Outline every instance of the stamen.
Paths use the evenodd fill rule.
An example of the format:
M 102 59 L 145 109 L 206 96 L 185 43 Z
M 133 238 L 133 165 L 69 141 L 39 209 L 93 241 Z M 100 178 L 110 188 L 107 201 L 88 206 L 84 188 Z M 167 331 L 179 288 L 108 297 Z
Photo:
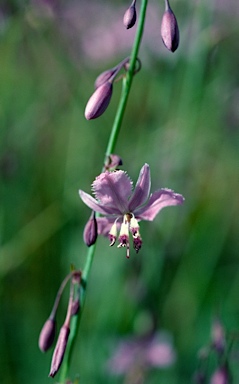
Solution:
M 116 224 L 118 219 L 118 217 L 113 224 L 108 235 L 110 242 L 109 246 L 113 246 L 115 243 L 117 236 L 117 224 Z
M 142 240 L 140 236 L 138 236 L 134 238 L 133 243 L 134 248 L 136 252 L 137 254 L 141 248 L 142 244 Z
M 134 248 L 138 254 L 138 252 L 142 245 L 142 241 L 139 230 L 139 226 L 138 222 L 133 215 L 130 222 L 130 230 L 132 234 L 133 238 L 133 244 Z
M 122 225 L 121 226 L 119 237 L 119 243 L 118 248 L 122 247 L 126 247 L 127 249 L 126 253 L 126 257 L 129 258 L 129 252 L 130 248 L 129 243 L 129 225 L 128 216 L 126 215 L 125 214 Z
M 108 236 L 109 238 L 110 243 L 109 246 L 113 246 L 114 245 L 116 241 L 116 237 L 115 237 L 111 235 Z

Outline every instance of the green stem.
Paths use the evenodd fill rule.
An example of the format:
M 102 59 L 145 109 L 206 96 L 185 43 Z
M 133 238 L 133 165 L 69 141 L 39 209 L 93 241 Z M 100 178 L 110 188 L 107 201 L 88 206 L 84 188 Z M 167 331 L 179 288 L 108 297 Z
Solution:
M 140 14 L 135 38 L 131 53 L 130 60 L 130 65 L 126 77 L 123 82 L 121 96 L 119 104 L 109 139 L 108 144 L 106 151 L 106 158 L 114 152 L 115 146 L 117 141 L 121 126 L 126 106 L 129 94 L 133 79 L 135 66 L 143 33 L 147 4 L 148 0 L 142 0 Z
M 142 0 L 137 29 L 133 46 L 131 52 L 129 71 L 127 71 L 126 78 L 123 80 L 121 97 L 119 103 L 114 122 L 113 124 L 106 151 L 106 160 L 109 155 L 113 153 L 116 145 L 128 99 L 130 90 L 132 84 L 136 62 L 143 33 L 148 0 Z M 86 286 L 94 257 L 96 247 L 96 243 L 89 248 L 84 268 L 82 274 L 82 285 L 80 291 L 80 301 L 81 305 L 79 313 L 72 318 L 71 325 L 71 331 L 69 337 L 68 344 L 61 369 L 60 383 L 64 384 L 66 380 L 71 357 L 79 326 L 80 320 L 83 310 L 86 294 Z

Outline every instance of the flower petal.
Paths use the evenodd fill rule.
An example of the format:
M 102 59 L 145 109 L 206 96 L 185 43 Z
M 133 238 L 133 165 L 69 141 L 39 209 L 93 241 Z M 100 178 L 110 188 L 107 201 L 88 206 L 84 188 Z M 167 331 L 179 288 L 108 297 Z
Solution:
M 98 203 L 96 199 L 95 199 L 90 195 L 81 190 L 79 190 L 79 194 L 83 202 L 89 207 L 96 212 L 100 213 L 104 215 L 113 214 L 115 213 L 115 210 L 110 209 L 112 208 L 102 206 L 100 203 Z
M 145 203 L 148 198 L 150 190 L 151 185 L 150 170 L 149 165 L 145 164 L 141 169 L 135 188 L 129 202 L 129 211 L 132 212 L 138 207 L 139 207 Z
M 140 219 L 141 220 L 145 220 L 152 221 L 162 208 L 169 206 L 177 205 L 181 205 L 184 201 L 184 197 L 182 195 L 178 194 L 173 191 L 169 189 L 162 189 L 160 190 L 155 192 L 151 195 L 149 200 L 147 204 L 143 207 L 140 208 L 134 212 L 136 218 Z
M 114 224 L 115 220 L 116 219 L 111 217 L 109 218 L 104 217 L 103 217 L 96 218 L 97 221 L 98 235 L 108 236 L 112 226 Z M 119 231 L 122 221 L 119 220 L 115 223 L 117 224 L 117 228 Z
M 128 176 L 124 171 L 120 170 L 113 172 L 105 172 L 100 174 L 95 180 L 92 185 L 94 194 L 96 198 L 100 203 L 101 207 L 103 206 L 111 209 L 116 214 L 125 214 L 128 210 L 128 199 L 132 191 L 132 182 Z

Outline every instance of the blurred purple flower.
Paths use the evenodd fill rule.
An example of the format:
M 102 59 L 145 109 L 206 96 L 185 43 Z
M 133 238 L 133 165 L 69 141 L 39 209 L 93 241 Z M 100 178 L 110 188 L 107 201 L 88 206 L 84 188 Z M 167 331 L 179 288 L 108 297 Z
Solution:
M 127 247 L 127 252 L 126 256 L 129 257 L 129 233 L 132 233 L 134 249 L 138 252 L 142 245 L 142 240 L 139 231 L 139 226 L 138 221 L 143 220 L 152 221 L 163 207 L 178 205 L 183 203 L 184 199 L 182 195 L 175 193 L 169 189 L 161 189 L 150 195 L 151 180 L 149 164 L 145 164 L 141 170 L 134 190 L 132 194 L 132 182 L 125 171 L 120 170 L 113 172 L 105 172 L 100 174 L 94 181 L 92 186 L 95 198 L 81 190 L 79 192 L 81 198 L 85 204 L 95 211 L 107 217 L 97 219 L 98 229 L 98 234 L 108 235 L 110 240 L 110 246 L 114 245 L 117 237 L 117 232 L 120 225 L 119 243 L 118 247 Z
M 228 370 L 226 366 L 222 366 L 215 371 L 210 380 L 210 384 L 229 384 L 230 380 L 229 379 L 229 374 Z
M 145 369 L 152 368 L 160 368 L 167 367 L 171 365 L 175 362 L 176 356 L 175 352 L 171 344 L 168 340 L 164 338 L 158 333 L 142 338 L 130 338 L 120 342 L 113 355 L 111 359 L 107 363 L 108 370 L 113 374 L 117 375 L 121 375 L 126 374 L 131 371 L 138 367 Z

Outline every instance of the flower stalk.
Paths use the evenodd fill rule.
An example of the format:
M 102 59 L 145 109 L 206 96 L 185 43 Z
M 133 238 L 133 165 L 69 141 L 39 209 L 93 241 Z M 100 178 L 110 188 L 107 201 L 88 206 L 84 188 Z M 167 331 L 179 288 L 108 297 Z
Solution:
M 148 0 L 142 0 L 134 43 L 131 51 L 129 67 L 126 76 L 123 80 L 122 85 L 122 90 L 120 100 L 106 149 L 104 163 L 108 160 L 109 156 L 114 152 L 117 141 L 122 123 L 134 75 L 139 50 L 144 28 L 145 19 Z M 94 257 L 96 247 L 96 243 L 89 247 L 85 264 L 82 274 L 81 287 L 79 288 L 80 292 L 80 300 L 81 306 L 78 314 L 73 317 L 71 323 L 71 330 L 68 341 L 67 346 L 61 368 L 61 374 L 59 382 L 63 384 L 66 380 L 71 359 L 71 357 L 79 326 L 81 316 L 84 306 L 86 294 L 86 289 L 88 278 Z

